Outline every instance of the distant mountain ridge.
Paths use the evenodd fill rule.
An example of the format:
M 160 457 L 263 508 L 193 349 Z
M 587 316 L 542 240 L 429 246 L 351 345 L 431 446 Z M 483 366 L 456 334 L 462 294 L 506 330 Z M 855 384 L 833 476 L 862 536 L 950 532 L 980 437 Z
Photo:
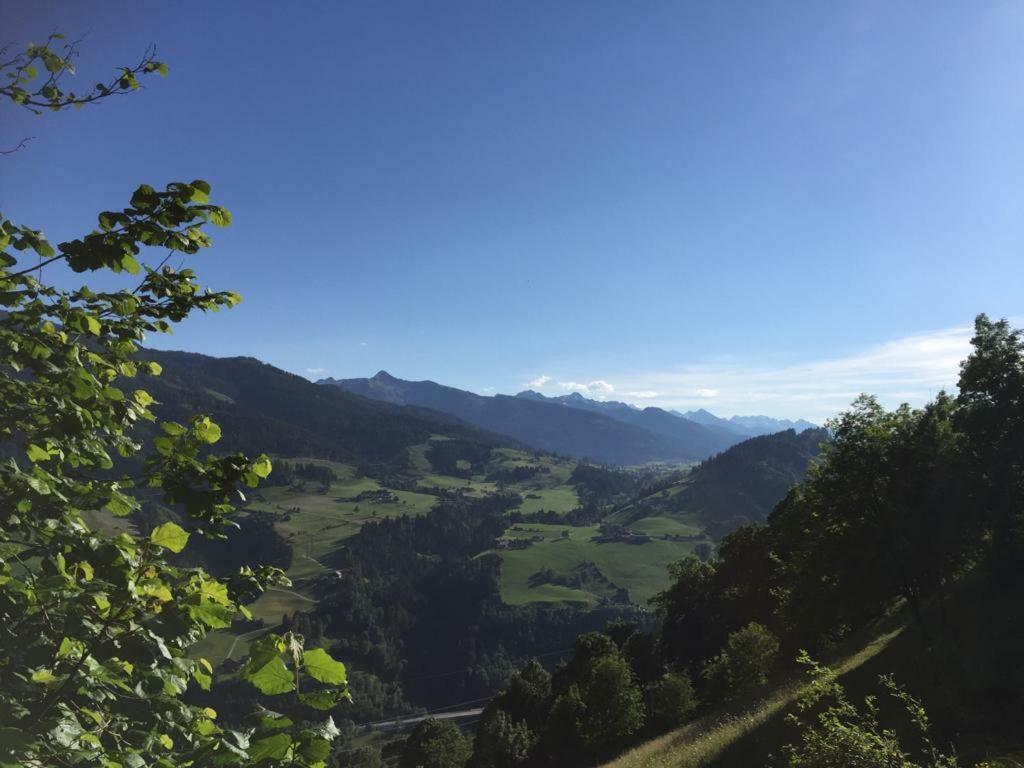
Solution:
M 224 432 L 218 448 L 224 450 L 251 450 L 254 445 L 269 453 L 333 459 L 379 470 L 401 471 L 407 459 L 407 449 L 437 435 L 494 446 L 527 447 L 505 436 L 486 432 L 445 413 L 414 407 L 401 407 L 375 399 L 363 398 L 342 390 L 320 387 L 304 378 L 249 357 L 220 358 L 185 352 L 146 350 L 139 357 L 160 363 L 164 374 L 147 382 L 147 390 L 158 400 L 160 419 L 187 420 L 192 413 L 210 413 Z
M 674 415 L 710 427 L 728 430 L 747 437 L 752 437 L 774 433 L 791 429 L 798 433 L 811 429 L 818 429 L 818 425 L 803 419 L 792 420 L 784 419 L 777 419 L 761 415 L 740 416 L 736 415 L 729 418 L 719 417 L 703 408 L 686 412 L 670 411 Z
M 622 404 L 602 403 L 572 396 L 555 400 L 536 393 L 522 396 L 484 396 L 429 381 L 405 381 L 380 370 L 374 377 L 340 380 L 330 378 L 319 380 L 318 384 L 340 388 L 365 397 L 398 405 L 412 405 L 441 411 L 480 428 L 509 436 L 535 449 L 612 464 L 629 465 L 657 461 L 698 461 L 720 452 L 743 439 L 741 435 L 721 429 L 713 429 L 675 416 L 661 409 L 638 409 Z

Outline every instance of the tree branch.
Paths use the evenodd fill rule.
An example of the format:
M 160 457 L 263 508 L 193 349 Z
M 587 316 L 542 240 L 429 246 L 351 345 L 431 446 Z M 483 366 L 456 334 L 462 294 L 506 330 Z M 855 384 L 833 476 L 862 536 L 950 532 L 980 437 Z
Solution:
M 35 138 L 34 136 L 24 137 L 14 148 L 6 150 L 0 150 L 0 156 L 8 156 L 16 153 L 27 146 L 27 144 Z

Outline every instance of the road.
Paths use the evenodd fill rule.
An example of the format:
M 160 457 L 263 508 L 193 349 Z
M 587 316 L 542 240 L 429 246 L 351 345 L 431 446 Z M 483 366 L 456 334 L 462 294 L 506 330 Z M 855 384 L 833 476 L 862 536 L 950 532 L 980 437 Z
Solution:
M 479 716 L 483 712 L 483 708 L 476 708 L 447 712 L 428 713 L 423 715 L 404 717 L 366 724 L 370 729 L 383 731 L 398 730 L 415 725 L 424 720 L 428 719 L 451 720 L 466 719 Z

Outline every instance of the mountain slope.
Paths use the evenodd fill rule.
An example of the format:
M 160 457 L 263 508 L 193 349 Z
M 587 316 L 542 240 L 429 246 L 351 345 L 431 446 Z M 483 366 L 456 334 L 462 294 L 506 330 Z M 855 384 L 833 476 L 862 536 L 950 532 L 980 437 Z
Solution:
M 654 460 L 675 461 L 699 460 L 725 448 L 734 441 L 697 425 L 671 433 L 621 421 L 605 414 L 578 408 L 567 408 L 561 403 L 500 395 L 487 397 L 426 381 L 414 382 L 398 379 L 382 371 L 372 378 L 339 380 L 325 379 L 319 382 L 329 388 L 339 388 L 356 394 L 394 404 L 415 405 L 442 411 L 483 429 L 510 436 L 536 449 L 613 464 L 639 464 Z
M 518 445 L 508 438 L 483 432 L 448 415 L 414 407 L 403 407 L 365 398 L 339 389 L 323 387 L 250 357 L 217 358 L 193 353 L 146 350 L 140 357 L 160 363 L 164 374 L 147 382 L 147 389 L 160 402 L 157 413 L 160 418 L 182 420 L 195 413 L 211 413 L 224 431 L 220 446 L 227 450 L 262 451 L 294 456 L 313 456 L 363 464 L 387 464 L 399 469 L 405 462 L 408 446 L 424 443 L 434 434 L 477 441 L 490 445 Z
M 616 513 L 614 521 L 625 524 L 637 519 L 661 515 L 693 515 L 717 538 L 745 523 L 763 521 L 772 509 L 794 485 L 805 478 L 810 463 L 819 455 L 821 446 L 828 438 L 828 433 L 824 428 L 797 433 L 793 430 L 751 438 L 704 462 L 670 488 L 661 490 Z
M 586 398 L 578 393 L 550 398 L 534 391 L 520 392 L 516 397 L 537 402 L 557 403 L 568 407 L 609 416 L 619 421 L 659 434 L 695 447 L 706 455 L 712 455 L 727 448 L 743 439 L 743 435 L 734 430 L 711 424 L 698 424 L 692 420 L 682 419 L 666 410 L 657 407 L 639 408 L 618 401 L 598 401 Z

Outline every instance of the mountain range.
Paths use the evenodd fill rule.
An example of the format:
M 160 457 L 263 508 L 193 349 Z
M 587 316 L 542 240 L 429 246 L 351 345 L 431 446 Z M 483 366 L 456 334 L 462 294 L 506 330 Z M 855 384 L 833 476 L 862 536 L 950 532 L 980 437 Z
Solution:
M 744 437 L 754 437 L 791 429 L 798 433 L 811 429 L 817 429 L 818 425 L 803 419 L 792 420 L 784 419 L 777 419 L 761 415 L 741 416 L 735 415 L 727 419 L 718 416 L 704 409 L 698 409 L 685 412 L 671 411 L 673 415 L 699 423 L 705 426 L 732 431 Z
M 590 400 L 576 393 L 560 397 L 548 397 L 533 391 L 526 391 L 514 396 L 502 395 L 484 396 L 429 381 L 406 381 L 381 371 L 371 378 L 342 379 L 324 378 L 317 383 L 395 405 L 420 407 L 442 412 L 490 432 L 509 436 L 534 449 L 612 464 L 635 465 L 654 461 L 681 462 L 699 461 L 716 454 L 753 435 L 793 428 L 791 423 L 776 422 L 776 430 L 768 417 L 749 417 L 751 423 L 723 419 L 709 423 L 654 407 L 638 408 L 624 403 Z
M 405 407 L 358 396 L 338 388 L 324 387 L 250 357 L 217 358 L 195 353 L 146 350 L 143 357 L 161 364 L 163 373 L 147 382 L 147 389 L 161 405 L 161 418 L 182 421 L 195 413 L 211 414 L 223 430 L 219 449 L 251 451 L 256 447 L 265 452 L 289 456 L 312 456 L 350 463 L 376 472 L 401 471 L 407 461 L 408 447 L 426 442 L 434 435 L 487 446 L 527 447 L 507 436 L 491 434 L 440 411 L 411 406 Z

